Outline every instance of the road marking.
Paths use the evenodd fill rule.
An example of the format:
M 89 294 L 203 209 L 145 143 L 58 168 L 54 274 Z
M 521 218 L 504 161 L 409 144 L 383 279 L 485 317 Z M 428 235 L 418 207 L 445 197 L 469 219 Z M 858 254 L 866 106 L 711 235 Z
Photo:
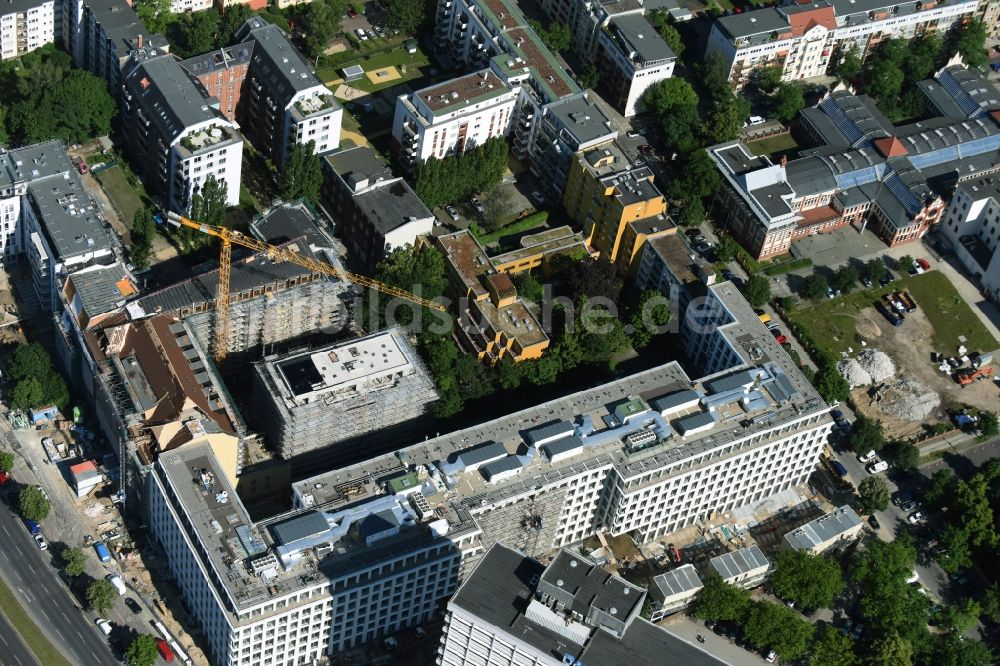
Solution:
M 85 640 L 82 634 L 79 631 L 75 632 L 77 633 L 81 640 Z
M 68 617 L 64 611 L 60 610 L 61 615 L 65 618 L 67 622 L 69 622 L 69 618 Z
M 8 644 L 2 633 L 0 633 L 0 642 L 1 640 L 6 647 Z
M 13 654 L 14 658 L 17 662 L 19 664 L 23 664 L 19 658 L 16 654 Z

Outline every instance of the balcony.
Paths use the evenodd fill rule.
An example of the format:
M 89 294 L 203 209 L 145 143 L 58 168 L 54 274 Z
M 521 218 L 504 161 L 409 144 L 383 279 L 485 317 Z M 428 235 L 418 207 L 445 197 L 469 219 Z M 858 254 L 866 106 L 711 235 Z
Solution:
M 295 109 L 304 117 L 309 116 L 334 107 L 333 95 L 318 95 L 295 102 Z
M 206 128 L 184 136 L 181 140 L 181 146 L 191 152 L 196 152 L 231 140 L 233 136 L 229 128 L 214 126 L 215 127 Z

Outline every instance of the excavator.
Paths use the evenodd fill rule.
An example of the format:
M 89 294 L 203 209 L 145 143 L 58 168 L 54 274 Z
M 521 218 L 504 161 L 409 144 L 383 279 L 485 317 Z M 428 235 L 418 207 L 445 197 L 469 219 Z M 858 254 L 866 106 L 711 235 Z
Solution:
M 956 372 L 955 377 L 960 386 L 964 387 L 973 383 L 978 379 L 989 378 L 993 373 L 993 368 L 989 366 L 977 368 L 966 368 L 960 369 Z
M 200 223 L 173 212 L 167 212 L 167 222 L 177 228 L 186 227 L 217 238 L 220 242 L 219 279 L 216 302 L 216 316 L 214 357 L 217 363 L 224 360 L 228 351 L 231 260 L 232 245 L 235 244 L 265 254 L 271 261 L 288 261 L 315 273 L 319 273 L 354 284 L 373 289 L 390 296 L 401 298 L 438 311 L 446 311 L 446 307 L 440 303 L 420 297 L 407 291 L 368 277 L 339 269 L 328 263 L 308 257 L 288 249 L 275 246 L 229 228 Z

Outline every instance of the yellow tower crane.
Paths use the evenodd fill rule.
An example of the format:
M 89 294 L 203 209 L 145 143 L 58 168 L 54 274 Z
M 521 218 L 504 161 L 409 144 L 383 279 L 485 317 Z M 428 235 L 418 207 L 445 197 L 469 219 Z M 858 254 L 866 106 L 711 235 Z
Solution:
M 229 337 L 229 320 L 231 257 L 232 244 L 236 244 L 264 254 L 273 261 L 286 261 L 300 266 L 314 273 L 319 273 L 378 291 L 391 296 L 402 298 L 438 311 L 447 311 L 444 305 L 415 295 L 409 292 L 368 277 L 341 270 L 328 263 L 316 260 L 287 249 L 278 247 L 224 227 L 202 224 L 172 212 L 168 212 L 168 222 L 176 227 L 186 227 L 219 238 L 221 242 L 219 279 L 216 300 L 215 345 L 214 356 L 216 361 L 222 361 L 227 353 Z

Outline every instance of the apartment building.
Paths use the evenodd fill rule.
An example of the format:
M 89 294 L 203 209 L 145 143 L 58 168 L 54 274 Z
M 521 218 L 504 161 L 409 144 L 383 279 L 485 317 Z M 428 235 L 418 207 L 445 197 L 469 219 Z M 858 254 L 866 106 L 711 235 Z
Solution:
M 633 273 L 644 243 L 650 238 L 676 232 L 676 228 L 666 215 L 666 200 L 655 185 L 652 171 L 644 165 L 633 165 L 617 142 L 607 142 L 576 154 L 570 168 L 563 197 L 563 202 L 569 216 L 583 228 L 589 246 L 616 265 L 622 274 Z
M 979 10 L 978 17 L 987 31 L 988 39 L 995 40 L 1000 36 L 1000 0 L 981 0 L 979 3 Z
M 601 85 L 608 91 L 612 105 L 626 117 L 630 117 L 642 110 L 641 97 L 651 85 L 671 77 L 676 63 L 676 55 L 648 21 L 640 15 L 631 14 L 611 19 L 606 29 L 598 32 L 602 78 Z
M 195 77 L 208 95 L 218 100 L 220 110 L 225 117 L 232 121 L 237 122 L 236 114 L 244 87 L 253 51 L 253 42 L 244 42 L 181 61 L 180 65 Z
M 505 356 L 517 361 L 539 358 L 549 346 L 550 340 L 539 321 L 518 294 L 511 278 L 494 267 L 478 240 L 467 229 L 450 234 L 434 237 L 433 241 L 444 255 L 450 282 L 449 292 L 455 300 L 459 316 L 456 334 L 464 350 L 482 360 L 495 363 Z
M 338 149 L 343 111 L 328 88 L 317 78 L 312 69 L 281 29 L 256 16 L 247 20 L 236 35 L 243 45 L 253 45 L 239 104 L 235 105 L 241 129 L 257 150 L 277 164 L 283 164 L 294 145 L 312 142 L 315 153 L 324 153 Z M 193 72 L 201 81 L 202 73 Z
M 163 36 L 150 34 L 130 4 L 127 0 L 69 0 L 63 4 L 63 46 L 72 55 L 75 66 L 88 71 L 105 80 L 113 94 L 117 96 L 120 85 L 121 69 L 134 49 L 155 49 L 161 53 L 169 53 L 169 45 Z
M 190 613 L 202 629 L 210 662 L 217 666 L 273 666 L 316 662 L 349 648 L 430 620 L 441 602 L 453 594 L 466 565 L 481 556 L 478 529 L 465 508 L 456 502 L 436 505 L 433 512 L 418 494 L 395 493 L 387 480 L 326 489 L 337 496 L 258 523 L 251 520 L 213 449 L 206 442 L 194 442 L 159 455 L 148 489 L 149 527 L 163 551 Z
M 171 0 L 170 9 L 171 13 L 191 13 L 213 8 L 213 0 Z
M 519 247 L 489 257 L 489 261 L 498 272 L 515 275 L 521 272 L 540 269 L 547 274 L 550 270 L 552 261 L 560 257 L 569 257 L 574 260 L 593 254 L 580 233 L 574 231 L 571 227 L 564 225 L 521 236 L 518 243 Z
M 923 89 L 938 99 L 929 106 L 956 109 L 963 105 L 971 111 L 956 117 L 947 115 L 895 127 L 878 111 L 868 97 L 837 89 L 816 106 L 800 113 L 801 131 L 818 145 L 790 161 L 784 158 L 776 164 L 765 157 L 757 157 L 738 140 L 707 149 L 722 174 L 723 186 L 716 192 L 717 223 L 759 259 L 785 254 L 795 239 L 850 225 L 872 229 L 889 247 L 917 240 L 938 222 L 957 181 L 996 169 L 1000 135 L 1000 119 L 974 102 L 958 87 L 951 87 L 954 72 L 944 71 Z M 942 101 L 949 89 L 955 91 L 949 104 Z
M 190 209 L 192 198 L 210 175 L 225 186 L 227 205 L 238 204 L 242 159 L 243 139 L 238 127 L 215 109 L 212 102 L 173 56 L 161 53 L 156 49 L 138 49 L 133 51 L 123 70 L 119 98 L 120 118 L 127 154 L 136 171 L 152 191 L 161 196 L 170 210 L 185 213 Z
M 644 244 L 633 278 L 635 283 L 640 290 L 655 290 L 670 298 L 672 312 L 685 313 L 692 300 L 706 295 L 708 286 L 715 284 L 716 277 L 714 269 L 709 263 L 691 251 L 680 235 L 674 233 L 655 237 Z
M 613 139 L 618 134 L 608 117 L 596 102 L 583 92 L 532 30 L 518 7 L 510 0 L 441 0 L 436 11 L 434 40 L 437 47 L 448 51 L 451 58 L 480 73 L 485 69 L 487 86 L 492 81 L 490 73 L 509 89 L 518 91 L 512 112 L 503 116 L 508 123 L 501 133 L 508 137 L 514 157 L 529 162 L 532 172 L 540 178 L 545 190 L 554 196 L 561 196 L 572 155 L 579 150 Z M 394 124 L 394 137 L 400 148 L 400 160 L 404 167 L 411 167 L 421 154 L 433 154 L 434 147 L 425 145 L 435 134 L 420 133 L 419 123 L 408 110 L 406 97 L 396 101 L 398 126 Z M 418 102 L 408 97 L 408 104 L 416 110 Z
M 540 0 L 539 5 L 552 22 L 565 24 L 570 30 L 572 48 L 584 62 L 596 62 L 599 51 L 601 31 L 607 28 L 611 20 L 618 18 L 642 16 L 646 8 L 646 3 L 641 0 L 604 0 L 600 2 L 592 2 L 588 0 Z M 664 1 L 657 4 L 665 6 L 671 3 Z
M 410 187 L 402 178 L 394 177 L 389 167 L 375 151 L 368 147 L 356 147 L 327 155 L 324 160 L 325 172 L 324 195 L 332 210 L 338 210 L 337 233 L 361 265 L 373 272 L 379 262 L 393 250 L 416 245 L 418 237 L 432 233 L 436 219 Z
M 960 183 L 942 218 L 941 227 L 957 257 L 984 293 L 993 298 L 1000 298 L 1000 254 L 997 250 L 1000 236 L 1000 174 L 992 174 L 970 179 Z
M 273 449 L 285 460 L 321 451 L 325 461 L 358 457 L 347 445 L 363 437 L 366 450 L 373 451 L 388 440 L 409 437 L 428 423 L 430 406 L 438 397 L 433 383 L 408 340 L 399 330 L 389 330 L 364 337 L 287 354 L 270 354 L 254 364 L 253 381 L 255 423 Z
M 673 663 L 694 666 L 716 666 L 722 663 L 707 653 L 640 617 L 647 591 L 603 570 L 593 562 L 568 550 L 561 550 L 547 566 L 506 546 L 494 544 L 449 602 L 438 662 L 445 666 L 464 666 L 468 664 L 517 664 L 521 666 L 557 666 L 567 664 L 648 664 Z
M 856 45 L 864 60 L 882 40 L 890 38 L 908 39 L 931 32 L 944 34 L 955 21 L 963 21 L 976 17 L 978 4 L 977 0 L 923 0 L 917 3 L 886 0 L 816 0 L 808 3 L 785 3 L 779 6 L 761 8 L 715 19 L 708 41 L 707 54 L 719 53 L 729 68 L 731 85 L 741 89 L 755 69 L 777 67 L 782 70 L 782 80 L 798 80 L 826 74 L 831 65 L 838 63 L 841 55 Z
M 18 262 L 22 256 L 27 258 L 35 294 L 44 312 L 58 312 L 62 281 L 70 274 L 93 267 L 114 264 L 121 251 L 117 239 L 109 232 L 99 206 L 86 191 L 62 144 L 57 141 L 49 141 L 0 153 L 0 247 L 4 263 Z
M 245 4 L 256 13 L 268 7 L 268 0 L 215 0 L 215 7 L 223 14 L 228 7 L 239 4 Z M 286 5 L 278 5 L 282 7 Z
M 47 44 L 54 43 L 61 34 L 62 25 L 57 20 L 57 3 L 53 0 L 8 0 L 8 2 L 0 4 L 0 58 L 5 60 L 22 56 Z
M 488 68 L 401 96 L 397 100 L 392 135 L 400 147 L 399 162 L 410 170 L 418 162 L 434 157 L 439 159 L 481 145 L 491 138 L 507 136 L 521 86 L 511 85 L 501 79 Z

